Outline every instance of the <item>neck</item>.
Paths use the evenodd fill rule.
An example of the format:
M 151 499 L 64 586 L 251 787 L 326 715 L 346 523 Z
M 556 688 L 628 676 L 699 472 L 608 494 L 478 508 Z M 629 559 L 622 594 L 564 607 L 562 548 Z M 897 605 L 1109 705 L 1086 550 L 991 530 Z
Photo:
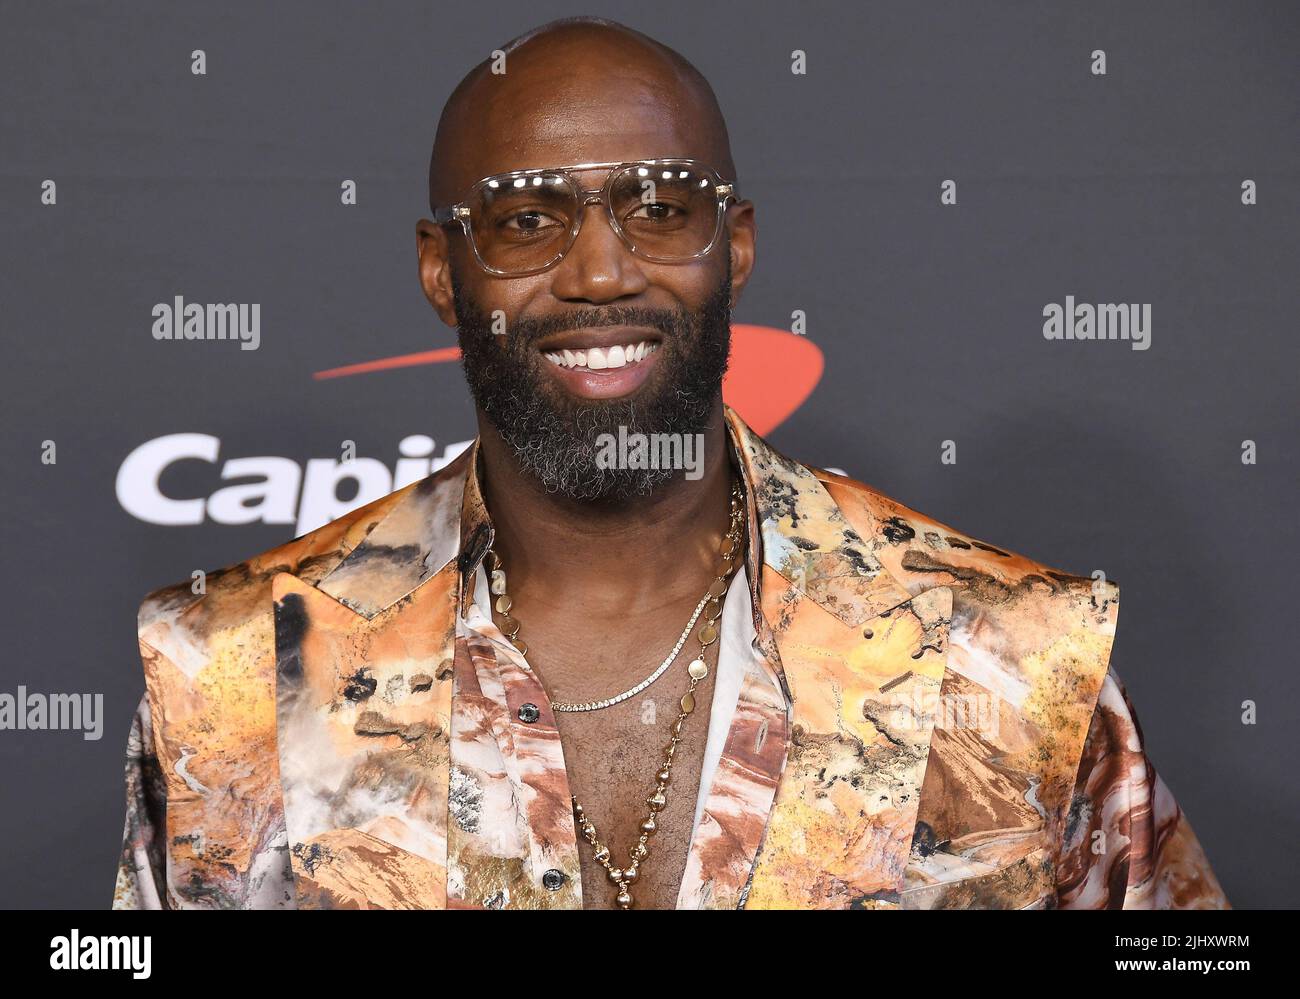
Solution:
M 703 436 L 702 477 L 690 481 L 680 474 L 650 495 L 617 502 L 582 501 L 546 492 L 534 477 L 519 468 L 512 451 L 480 411 L 479 417 L 484 499 L 496 533 L 494 546 L 507 567 L 512 595 L 527 591 L 529 607 L 542 607 L 606 619 L 638 617 L 698 600 L 716 572 L 719 541 L 727 529 L 730 486 L 733 475 L 728 435 L 720 398 Z

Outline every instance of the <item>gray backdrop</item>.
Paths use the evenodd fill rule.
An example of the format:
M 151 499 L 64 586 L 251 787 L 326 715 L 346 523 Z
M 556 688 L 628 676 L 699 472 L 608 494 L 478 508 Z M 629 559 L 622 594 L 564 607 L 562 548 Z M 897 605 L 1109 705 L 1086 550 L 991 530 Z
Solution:
M 102 692 L 105 734 L 0 731 L 0 905 L 107 907 L 123 823 L 122 754 L 132 711 L 143 688 L 133 616 L 143 593 L 189 574 L 246 558 L 297 534 L 297 524 L 149 523 L 123 509 L 114 490 L 124 459 L 144 443 L 184 432 L 221 440 L 218 464 L 186 460 L 166 469 L 160 489 L 171 497 L 208 497 L 224 485 L 219 462 L 253 456 L 337 459 L 341 440 L 392 469 L 400 439 L 426 433 L 438 448 L 473 436 L 472 408 L 455 364 L 424 365 L 321 381 L 316 371 L 452 345 L 415 281 L 414 220 L 425 213 L 425 172 L 432 131 L 446 94 L 473 63 L 513 35 L 558 15 L 602 12 L 674 45 L 713 81 L 730 125 L 743 191 L 758 204 L 760 263 L 737 321 L 786 328 L 796 308 L 827 370 L 810 399 L 769 438 L 781 449 L 813 464 L 836 466 L 958 529 L 1072 572 L 1104 571 L 1125 589 L 1114 664 L 1133 694 L 1152 755 L 1197 830 L 1231 899 L 1239 908 L 1288 905 L 1297 892 L 1295 555 L 1300 14 L 1295 3 L 605 4 L 596 12 L 556 3 L 4 4 L 0 23 L 0 316 L 4 329 L 2 472 L 5 636 L 0 692 Z M 184 299 L 261 304 L 261 345 L 156 342 L 153 304 Z M 1151 349 L 1123 342 L 1048 342 L 1042 308 L 1066 298 L 1153 306 Z M 358 204 L 340 204 L 340 183 L 358 182 Z M 940 183 L 955 180 L 959 203 L 940 204 Z M 791 74 L 791 51 L 807 52 L 807 75 Z M 956 440 L 958 463 L 940 463 L 942 441 Z M 57 204 L 41 204 L 42 181 L 57 182 Z M 207 75 L 191 74 L 191 51 L 207 55 Z M 1242 464 L 1242 441 L 1256 442 L 1257 464 Z M 1092 51 L 1106 51 L 1106 75 L 1092 73 Z M 1241 183 L 1253 180 L 1258 203 L 1243 206 Z M 43 441 L 57 443 L 57 463 L 41 463 Z M 1243 725 L 1242 701 L 1257 705 L 1258 723 Z

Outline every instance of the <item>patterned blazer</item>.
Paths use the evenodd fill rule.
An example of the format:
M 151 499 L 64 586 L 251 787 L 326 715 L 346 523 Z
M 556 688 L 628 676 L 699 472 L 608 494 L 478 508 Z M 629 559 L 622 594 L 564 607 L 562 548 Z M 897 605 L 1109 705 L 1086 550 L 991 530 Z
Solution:
M 1208 908 L 1228 905 L 1192 829 L 1147 756 L 1132 706 L 1109 663 L 1119 604 L 1115 583 L 1065 574 L 942 525 L 849 478 L 805 466 L 776 452 L 727 408 L 728 441 L 745 491 L 750 534 L 746 554 L 757 649 L 689 852 L 678 908 Z M 202 594 L 187 582 L 149 594 L 139 610 L 139 638 L 146 688 L 128 740 L 126 825 L 114 905 L 118 908 L 574 908 L 582 906 L 575 834 L 556 724 L 535 676 L 494 636 L 467 631 L 463 619 L 492 529 L 481 499 L 476 444 L 427 477 L 272 550 L 207 576 Z M 544 705 L 539 720 L 524 726 L 514 712 L 524 700 Z

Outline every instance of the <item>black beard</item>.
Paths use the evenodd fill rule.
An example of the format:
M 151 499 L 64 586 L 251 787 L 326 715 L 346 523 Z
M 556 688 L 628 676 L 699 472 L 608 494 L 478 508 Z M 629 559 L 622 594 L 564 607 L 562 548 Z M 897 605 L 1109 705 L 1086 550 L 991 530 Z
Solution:
M 731 273 L 728 246 L 718 246 L 729 264 L 724 278 L 698 311 L 615 306 L 580 308 L 539 319 L 517 319 L 502 336 L 492 333 L 490 318 L 465 293 L 453 267 L 452 282 L 463 368 L 474 400 L 514 453 L 520 468 L 535 478 L 549 492 L 584 501 L 616 501 L 647 495 L 673 477 L 679 470 L 608 468 L 597 461 L 599 438 L 607 433 L 617 438 L 621 426 L 629 434 L 699 434 L 705 430 L 721 389 L 730 350 Z M 654 371 L 632 398 L 603 400 L 577 400 L 555 386 L 543 366 L 551 364 L 532 346 L 543 336 L 570 329 L 611 325 L 649 326 L 663 334 Z

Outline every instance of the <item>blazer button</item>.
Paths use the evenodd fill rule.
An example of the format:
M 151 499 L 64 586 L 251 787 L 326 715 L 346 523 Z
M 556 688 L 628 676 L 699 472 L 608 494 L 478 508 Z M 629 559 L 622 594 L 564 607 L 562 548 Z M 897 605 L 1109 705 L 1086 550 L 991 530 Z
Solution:
M 519 720 L 525 723 L 530 724 L 537 722 L 540 717 L 540 711 L 536 704 L 530 703 L 524 703 L 519 708 L 517 714 Z
M 550 891 L 557 891 L 562 888 L 566 880 L 566 876 L 559 869 L 549 869 L 543 874 L 542 879 L 543 886 Z

